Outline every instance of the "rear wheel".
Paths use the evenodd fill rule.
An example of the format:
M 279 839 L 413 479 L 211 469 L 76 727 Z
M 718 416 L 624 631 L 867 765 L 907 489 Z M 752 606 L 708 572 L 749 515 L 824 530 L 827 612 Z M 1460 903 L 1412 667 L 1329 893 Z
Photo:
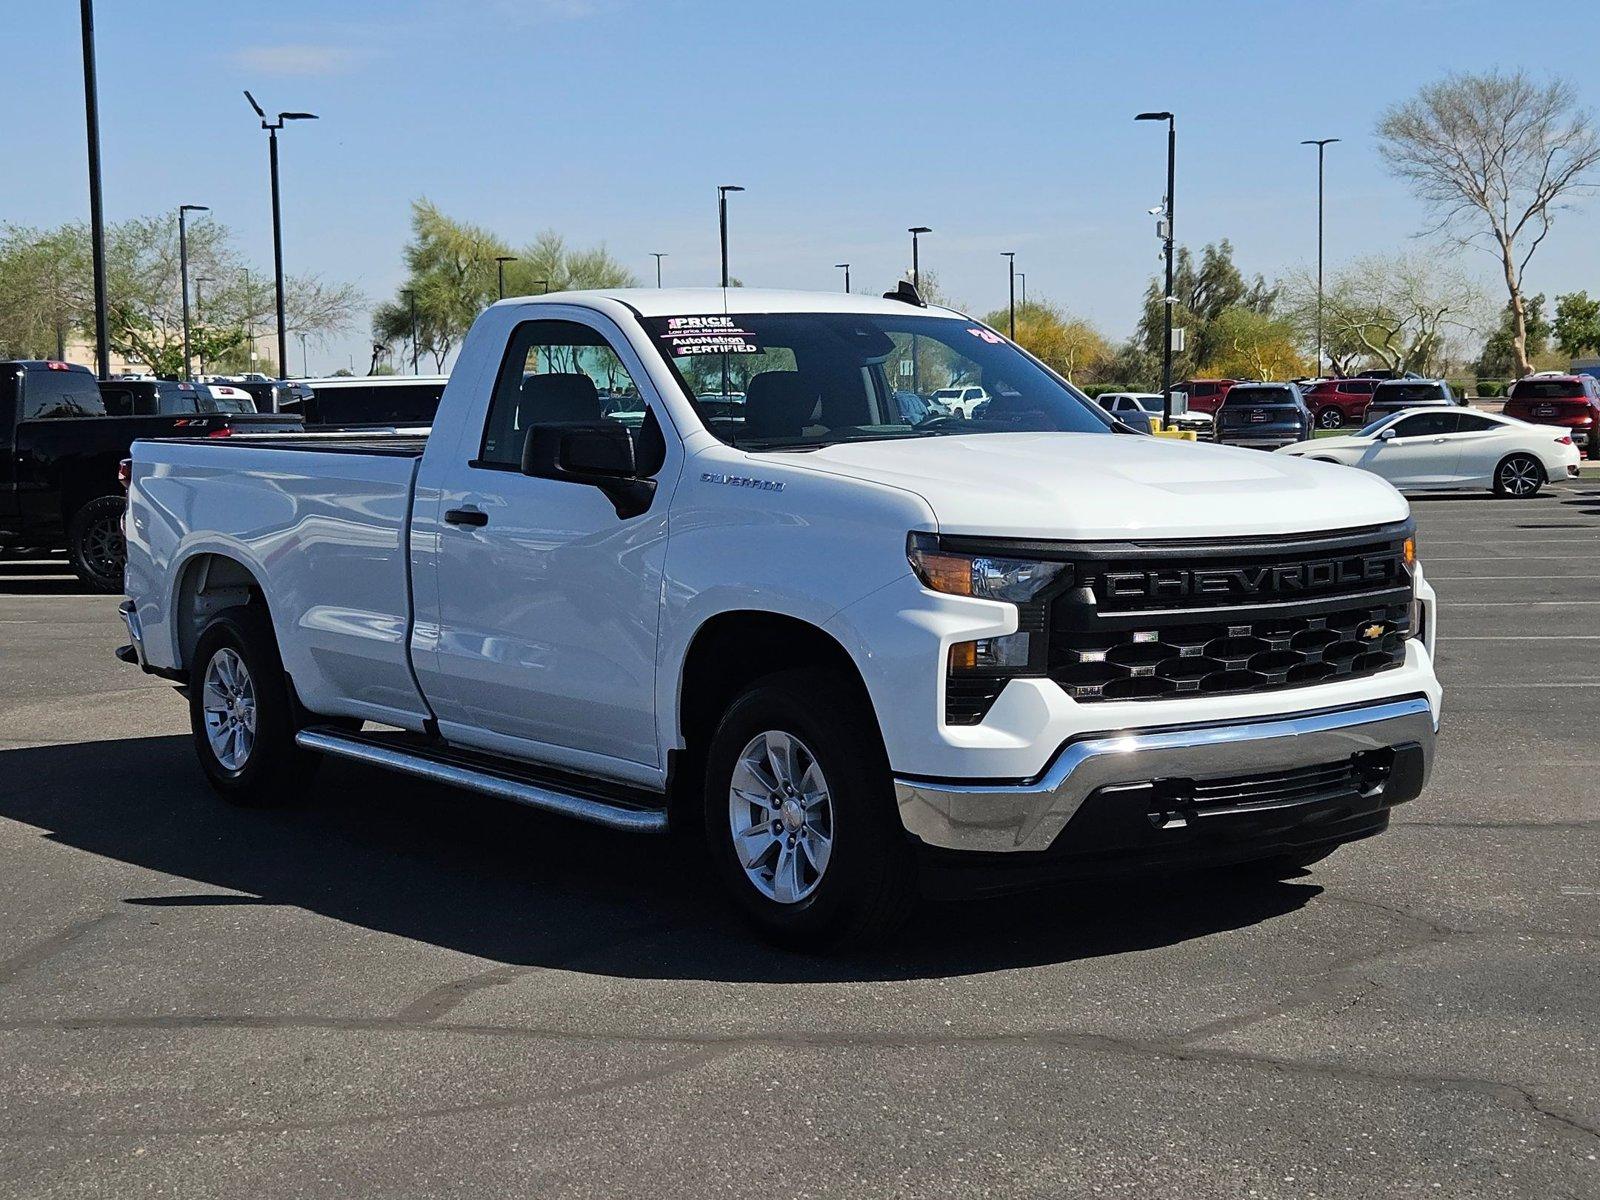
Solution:
M 1498 496 L 1520 499 L 1534 497 L 1544 484 L 1544 472 L 1540 463 L 1530 455 L 1514 454 L 1503 460 L 1496 469 L 1494 480 L 1494 491 Z
M 126 552 L 121 522 L 126 503 L 120 496 L 102 496 L 87 502 L 73 515 L 68 524 L 68 550 L 73 571 L 85 586 L 96 592 L 114 594 L 122 591 Z
M 812 946 L 877 941 L 901 925 L 916 898 L 915 864 L 911 846 L 895 811 L 891 777 L 871 709 L 835 672 L 808 669 L 783 672 L 756 682 L 733 701 L 712 739 L 708 753 L 704 813 L 709 849 L 722 880 L 741 909 L 770 938 L 787 944 Z
M 213 789 L 232 802 L 250 805 L 281 804 L 300 793 L 320 759 L 294 745 L 297 713 L 281 662 L 271 622 L 264 610 L 256 607 L 236 607 L 218 614 L 201 632 L 190 667 L 189 692 L 192 734 L 200 765 Z
M 1317 413 L 1317 422 L 1320 428 L 1327 429 L 1337 429 L 1343 427 L 1345 420 L 1342 410 L 1335 407 L 1330 406 L 1322 409 Z

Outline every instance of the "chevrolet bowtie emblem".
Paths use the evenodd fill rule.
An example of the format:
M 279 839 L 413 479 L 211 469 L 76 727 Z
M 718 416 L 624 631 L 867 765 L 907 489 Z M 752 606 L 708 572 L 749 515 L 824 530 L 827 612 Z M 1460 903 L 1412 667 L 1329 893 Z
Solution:
M 1382 637 L 1385 629 L 1384 625 L 1380 623 L 1375 623 L 1363 628 L 1361 634 L 1364 640 L 1376 640 Z

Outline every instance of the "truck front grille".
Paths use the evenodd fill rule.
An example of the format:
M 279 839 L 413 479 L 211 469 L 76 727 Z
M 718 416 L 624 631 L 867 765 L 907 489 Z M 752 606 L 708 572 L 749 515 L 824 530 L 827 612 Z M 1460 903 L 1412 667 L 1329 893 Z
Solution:
M 1398 527 L 1273 544 L 1258 541 L 1184 547 L 1171 544 L 1126 545 L 1074 554 L 1075 586 L 1050 600 L 1047 672 L 1073 699 L 1086 702 L 1175 698 L 1246 693 L 1365 676 L 1402 665 L 1410 626 L 1413 582 L 1402 552 L 1410 527 Z

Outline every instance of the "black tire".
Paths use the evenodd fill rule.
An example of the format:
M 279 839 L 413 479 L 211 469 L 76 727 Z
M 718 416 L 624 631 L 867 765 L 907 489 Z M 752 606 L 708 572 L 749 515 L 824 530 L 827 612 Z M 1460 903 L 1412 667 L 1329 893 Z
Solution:
M 785 671 L 757 681 L 733 701 L 711 739 L 707 759 L 704 811 L 708 847 L 717 872 L 738 906 L 769 939 L 790 946 L 816 948 L 849 944 L 869 944 L 888 936 L 906 920 L 917 898 L 915 854 L 896 810 L 888 762 L 870 705 L 836 673 L 819 668 Z M 806 760 L 814 759 L 825 784 L 829 851 L 823 870 L 814 873 L 814 858 L 804 857 L 792 838 L 810 836 L 809 825 L 788 838 L 789 852 L 812 888 L 803 898 L 781 902 L 753 879 L 735 851 L 733 781 L 745 750 L 772 733 L 797 740 Z M 782 806 L 773 806 L 770 830 L 785 830 Z M 769 864 L 782 861 L 784 837 L 773 839 Z M 749 813 L 766 811 L 759 805 L 748 804 Z
M 1332 406 L 1328 406 L 1318 411 L 1316 418 L 1318 427 L 1324 429 L 1335 429 L 1342 428 L 1346 422 L 1342 410 Z
M 227 609 L 213 618 L 200 635 L 190 666 L 189 691 L 191 726 L 197 757 L 211 787 L 227 800 L 241 805 L 266 806 L 285 804 L 302 794 L 321 757 L 298 748 L 293 741 L 300 716 L 284 672 L 270 619 L 263 608 L 248 606 Z M 236 761 L 225 761 L 213 744 L 206 708 L 218 694 L 207 690 L 207 680 L 213 661 L 227 651 L 242 663 L 253 698 L 253 721 L 249 751 Z
M 1500 462 L 1495 469 L 1493 490 L 1498 497 L 1516 499 L 1529 499 L 1537 495 L 1545 481 L 1544 469 L 1538 460 L 1527 454 L 1511 454 Z
M 120 496 L 101 496 L 86 503 L 73 514 L 68 523 L 68 550 L 72 569 L 84 586 L 95 592 L 109 594 L 122 593 L 126 552 L 121 523 L 126 501 Z

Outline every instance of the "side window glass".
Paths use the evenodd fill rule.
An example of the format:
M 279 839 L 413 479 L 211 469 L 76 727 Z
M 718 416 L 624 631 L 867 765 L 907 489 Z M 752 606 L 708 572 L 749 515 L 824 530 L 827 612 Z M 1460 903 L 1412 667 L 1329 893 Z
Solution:
M 1458 432 L 1478 432 L 1498 429 L 1502 427 L 1498 423 L 1476 414 L 1464 413 L 1458 416 Z
M 615 422 L 637 430 L 646 426 L 646 404 L 620 357 L 599 332 L 575 322 L 543 320 L 526 322 L 515 331 L 491 399 L 478 459 L 483 465 L 520 466 L 528 431 L 534 425 Z M 660 432 L 652 417 L 649 423 L 657 440 Z
M 102 416 L 107 414 L 96 379 L 85 372 L 49 370 L 28 370 L 24 383 L 24 410 L 21 415 L 22 420 Z

